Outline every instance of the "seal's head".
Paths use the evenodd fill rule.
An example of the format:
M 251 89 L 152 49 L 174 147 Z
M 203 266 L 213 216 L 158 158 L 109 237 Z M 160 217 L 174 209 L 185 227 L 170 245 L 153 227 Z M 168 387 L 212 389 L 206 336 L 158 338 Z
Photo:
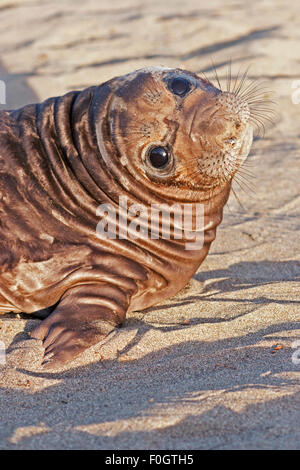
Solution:
M 229 183 L 248 155 L 252 141 L 252 128 L 249 105 L 238 94 L 222 91 L 215 87 L 207 80 L 203 79 L 192 73 L 179 69 L 153 67 L 139 70 L 126 76 L 115 79 L 111 82 L 114 92 L 111 96 L 107 118 L 106 129 L 121 165 L 138 180 L 149 185 L 164 186 L 206 191 L 221 185 Z

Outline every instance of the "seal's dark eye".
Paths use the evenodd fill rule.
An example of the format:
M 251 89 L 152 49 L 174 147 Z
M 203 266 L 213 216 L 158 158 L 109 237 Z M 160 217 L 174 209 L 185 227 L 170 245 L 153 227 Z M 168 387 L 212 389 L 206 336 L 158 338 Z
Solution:
M 191 85 L 189 81 L 182 77 L 178 77 L 171 80 L 170 87 L 174 94 L 181 96 L 185 95 L 190 89 L 191 87 Z
M 169 159 L 169 157 L 167 149 L 163 147 L 158 146 L 151 149 L 149 153 L 149 160 L 151 164 L 154 168 L 161 168 L 166 165 Z

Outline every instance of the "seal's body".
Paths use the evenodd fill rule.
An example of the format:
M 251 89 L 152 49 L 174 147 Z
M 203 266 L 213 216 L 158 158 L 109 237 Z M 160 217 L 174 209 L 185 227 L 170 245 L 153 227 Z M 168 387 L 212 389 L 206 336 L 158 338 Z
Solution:
M 46 319 L 32 332 L 32 337 L 43 340 L 45 348 L 44 366 L 56 367 L 72 359 L 82 351 L 103 338 L 124 320 L 127 311 L 144 309 L 173 295 L 184 287 L 206 256 L 222 217 L 223 208 L 229 196 L 232 178 L 248 154 L 252 140 L 248 104 L 232 93 L 223 93 L 207 81 L 181 69 L 152 68 L 141 70 L 80 92 L 74 92 L 14 111 L 0 113 L 0 188 L 1 194 L 0 311 L 34 313 Z M 202 204 L 204 242 L 196 249 L 187 249 L 185 233 L 181 238 L 164 237 L 161 230 L 156 238 L 144 237 L 99 237 L 96 228 L 99 221 L 99 204 L 109 204 L 117 210 L 120 196 L 125 197 L 129 206 L 139 204 L 149 209 L 153 204 L 182 205 Z M 124 221 L 120 215 L 117 231 L 121 230 Z M 177 229 L 173 219 L 172 231 Z

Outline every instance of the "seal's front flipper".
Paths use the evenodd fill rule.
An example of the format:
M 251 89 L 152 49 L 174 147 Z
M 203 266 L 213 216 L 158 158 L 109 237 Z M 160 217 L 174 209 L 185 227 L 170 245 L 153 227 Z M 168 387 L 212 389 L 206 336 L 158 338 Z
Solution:
M 104 339 L 117 326 L 124 321 L 130 298 L 126 293 L 117 287 L 106 284 L 99 283 L 95 284 L 87 284 L 74 287 L 65 293 L 54 311 L 37 327 L 31 332 L 31 337 L 37 339 L 42 340 L 45 350 L 42 366 L 46 369 L 55 369 L 64 365 L 72 360 L 86 349 Z

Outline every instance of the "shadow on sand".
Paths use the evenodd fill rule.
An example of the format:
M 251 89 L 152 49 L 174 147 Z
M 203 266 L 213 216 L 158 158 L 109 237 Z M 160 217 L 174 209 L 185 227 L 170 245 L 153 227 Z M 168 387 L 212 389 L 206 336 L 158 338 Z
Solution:
M 300 338 L 299 323 L 280 323 L 240 337 L 212 342 L 189 341 L 150 353 L 140 359 L 121 362 L 114 360 L 104 361 L 62 372 L 51 373 L 22 371 L 27 379 L 38 377 L 59 379 L 60 383 L 37 392 L 2 388 L 0 394 L 2 406 L 17 407 L 18 413 L 0 431 L 2 446 L 6 448 L 14 447 L 9 440 L 18 427 L 45 425 L 49 431 L 29 438 L 23 437 L 19 443 L 23 448 L 39 447 L 56 448 L 100 448 L 104 449 L 165 448 L 189 449 L 230 444 L 236 433 L 249 434 L 255 432 L 266 436 L 279 420 L 283 426 L 286 420 L 297 429 L 300 412 L 299 404 L 300 392 L 276 398 L 270 398 L 279 388 L 299 384 L 299 379 L 293 375 L 297 369 L 291 359 L 292 349 L 286 348 L 272 355 L 269 347 L 257 346 L 269 334 L 277 343 L 286 338 L 283 332 L 295 330 Z M 155 419 L 163 413 L 166 407 L 174 412 L 174 424 L 165 426 L 159 425 L 152 430 L 134 430 L 141 418 Z M 253 395 L 248 404 L 240 413 L 223 404 L 228 396 L 235 402 L 243 391 Z M 255 401 L 255 391 L 270 393 L 268 398 Z M 188 412 L 176 418 L 177 409 L 187 408 Z M 265 446 L 256 439 L 257 446 Z M 110 434 L 109 430 L 112 425 L 115 430 Z
M 0 390 L 1 406 L 18 407 L 18 414 L 4 426 L 0 434 L 3 448 L 17 447 L 10 441 L 16 429 L 25 425 L 39 426 L 42 421 L 47 428 L 47 432 L 19 439 L 17 446 L 24 448 L 37 448 L 162 449 L 179 449 L 231 447 L 256 448 L 288 447 L 289 433 L 293 433 L 292 446 L 299 445 L 300 435 L 296 433 L 300 417 L 300 392 L 294 393 L 299 383 L 299 367 L 292 362 L 293 349 L 285 347 L 275 353 L 263 342 L 270 337 L 275 344 L 287 340 L 286 332 L 292 332 L 293 340 L 300 339 L 299 322 L 282 322 L 262 328 L 255 332 L 216 341 L 187 341 L 152 352 L 139 359 L 130 359 L 121 362 L 116 359 L 106 360 L 60 372 L 50 373 L 18 369 L 27 378 L 58 379 L 59 383 L 37 392 L 4 388 Z M 273 263 L 265 261 L 260 263 L 243 262 L 235 264 L 227 269 L 198 273 L 196 279 L 203 281 L 210 277 L 221 279 L 213 284 L 215 290 L 233 292 L 251 287 L 279 282 L 290 282 L 299 279 L 299 263 L 295 261 Z M 129 319 L 124 328 L 136 330 L 135 337 L 119 350 L 119 355 L 129 353 L 154 326 L 138 319 Z M 171 424 L 153 425 L 153 429 L 146 430 L 139 423 L 142 419 L 155 420 L 166 410 Z M 233 404 L 240 398 L 241 392 L 249 394 L 250 399 L 240 412 L 225 404 L 228 396 Z M 156 308 L 164 308 L 202 299 L 214 302 L 215 298 L 207 292 L 197 296 Z M 253 303 L 272 302 L 294 305 L 296 301 L 254 298 Z M 186 327 L 178 324 L 157 327 L 163 333 Z M 176 414 L 184 408 L 187 412 Z M 293 393 L 286 390 L 292 386 Z M 261 394 L 259 399 L 255 399 L 257 393 Z M 24 339 L 24 334 L 17 336 Z

